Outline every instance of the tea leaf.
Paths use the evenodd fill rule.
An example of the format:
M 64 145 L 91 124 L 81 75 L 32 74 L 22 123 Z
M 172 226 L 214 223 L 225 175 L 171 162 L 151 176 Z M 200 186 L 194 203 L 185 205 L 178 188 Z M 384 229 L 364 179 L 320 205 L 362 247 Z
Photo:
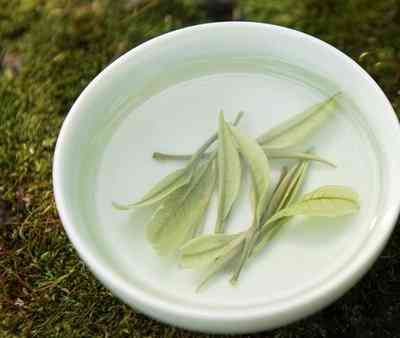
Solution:
M 250 255 L 256 242 L 258 232 L 257 229 L 257 225 L 255 222 L 251 228 L 247 231 L 243 249 L 242 251 L 238 262 L 230 280 L 231 283 L 234 284 L 236 283 L 243 267 Z
M 116 209 L 123 210 L 127 210 L 131 209 L 135 207 L 141 207 L 153 204 L 161 200 L 173 192 L 185 185 L 189 183 L 192 175 L 192 170 L 188 170 L 185 168 L 183 169 L 179 169 L 173 172 L 165 177 L 144 195 L 140 201 L 132 203 L 126 204 L 120 204 L 113 201 L 113 205 Z
M 243 249 L 239 261 L 231 279 L 231 282 L 235 282 L 238 278 L 241 270 L 251 251 L 256 238 L 257 228 L 259 227 L 261 219 L 267 204 L 268 190 L 270 179 L 270 171 L 267 157 L 259 144 L 253 139 L 243 133 L 235 127 L 230 127 L 239 147 L 239 151 L 246 160 L 250 168 L 253 184 L 251 193 L 253 202 L 255 206 L 255 213 L 252 227 L 248 231 Z
M 302 142 L 319 128 L 323 124 L 336 108 L 336 98 L 339 94 L 339 93 L 324 101 L 314 105 L 303 112 L 288 120 L 274 128 L 271 129 L 257 138 L 257 141 L 266 148 L 271 149 L 279 149 L 291 147 Z
M 289 186 L 293 179 L 293 177 L 298 169 L 299 164 L 294 165 L 296 166 L 291 167 L 284 177 L 281 179 L 275 190 L 272 195 L 267 208 L 263 216 L 263 222 L 261 223 L 265 223 L 265 220 L 278 210 L 278 207 L 287 191 Z
M 250 198 L 251 214 L 253 215 L 253 219 L 255 217 L 257 209 L 257 203 L 256 198 L 257 198 L 254 186 L 252 185 L 251 184 L 250 191 Z
M 228 234 L 211 234 L 209 235 L 204 235 L 193 239 L 186 243 L 180 250 L 179 261 L 181 266 L 187 268 L 196 268 L 207 265 L 211 263 L 218 258 L 224 256 L 233 246 L 237 246 L 243 236 L 240 234 L 226 235 Z
M 160 160 L 190 160 L 193 156 L 193 154 L 185 154 L 181 155 L 169 154 L 158 152 L 154 152 L 152 157 L 155 159 Z M 235 119 L 232 124 L 235 126 L 239 123 L 242 118 L 244 114 L 244 112 L 243 111 L 239 111 L 235 118 Z M 211 154 L 209 153 L 203 153 L 200 158 L 208 158 Z M 215 141 L 218 137 L 218 133 L 214 133 L 211 138 Z
M 271 223 L 269 227 L 261 230 L 257 240 L 258 240 L 257 244 L 254 247 L 251 253 L 251 255 L 256 255 L 264 249 L 264 248 L 273 237 L 277 234 L 284 224 L 286 224 L 289 220 L 289 218 L 282 218 L 272 223 Z
M 302 161 L 291 168 L 287 174 L 280 180 L 273 194 L 267 210 L 264 216 L 263 223 L 269 217 L 292 203 L 296 197 L 303 183 L 308 167 L 307 161 Z M 265 246 L 279 230 L 283 225 L 289 221 L 290 217 L 285 217 L 267 225 L 264 224 L 260 227 L 257 240 L 258 242 L 255 246 L 251 254 L 255 254 L 262 250 Z
M 281 172 L 277 183 L 273 190 L 272 197 L 270 198 L 273 198 L 274 194 L 276 194 L 277 191 L 280 186 L 285 178 L 288 174 L 288 168 L 285 166 L 283 166 L 281 170 Z
M 278 205 L 276 210 L 274 210 L 274 213 L 284 208 L 290 204 L 295 198 L 301 186 L 308 167 L 309 166 L 308 161 L 301 161 L 295 168 L 294 172 L 291 176 L 287 186 L 281 199 Z
M 295 174 L 299 164 L 296 164 L 296 165 L 290 168 L 286 174 L 280 181 L 271 197 L 268 207 L 266 211 L 263 216 L 264 219 L 268 217 L 272 214 L 275 213 L 285 194 L 293 178 L 294 174 Z
M 194 171 L 194 176 L 190 184 L 182 187 L 168 196 L 157 209 L 155 213 L 146 227 L 146 231 L 147 237 L 157 252 L 162 255 L 172 253 L 188 240 L 194 236 L 203 219 L 204 214 L 206 210 L 213 191 L 216 177 L 216 171 L 214 161 L 210 161 L 200 164 L 198 168 Z
M 358 194 L 346 186 L 324 186 L 304 195 L 304 196 L 297 202 L 279 211 L 268 220 L 267 224 L 270 224 L 275 221 L 284 217 L 300 215 L 310 216 L 314 216 L 337 217 L 353 213 L 359 210 Z
M 215 171 L 215 176 L 216 174 L 216 165 L 214 160 L 216 156 L 216 153 L 213 153 L 207 161 L 199 165 L 196 169 L 195 175 L 192 176 L 190 183 L 186 187 L 183 194 L 182 193 L 182 198 L 183 200 L 192 192 L 194 188 L 196 188 L 199 183 L 199 181 L 203 179 L 205 174 L 207 170 Z M 215 178 L 216 180 L 216 175 Z
M 223 256 L 221 256 L 211 263 L 206 270 L 205 276 L 203 278 L 196 290 L 197 292 L 201 290 L 209 280 L 213 277 L 220 271 L 226 267 L 241 250 L 242 245 L 244 244 L 240 243 L 241 244 L 232 248 Z
M 297 197 L 299 192 L 303 185 L 309 166 L 309 162 L 307 161 L 302 161 L 300 168 L 300 172 L 298 176 L 297 177 L 296 183 L 292 186 L 291 190 L 285 202 L 278 210 L 281 210 L 281 208 L 284 208 L 292 204 Z
M 190 160 L 183 169 L 179 169 L 166 176 L 143 196 L 142 199 L 137 202 L 126 204 L 112 203 L 115 208 L 122 210 L 128 210 L 132 208 L 148 206 L 159 202 L 172 193 L 183 186 L 187 185 L 191 179 L 193 171 L 209 146 L 217 139 L 217 134 L 214 134 L 192 155 Z
M 262 216 L 261 221 L 265 222 L 266 217 L 277 210 L 278 210 L 292 201 L 297 193 L 303 181 L 308 165 L 307 161 L 301 161 L 301 162 L 288 171 L 289 172 L 281 176 L 279 183 L 273 194 L 267 210 Z M 241 258 L 231 279 L 232 284 L 236 282 L 244 265 L 247 260 L 253 253 L 257 247 L 257 251 L 261 250 L 277 231 L 279 230 L 280 226 L 287 222 L 286 218 L 272 224 L 270 227 L 258 226 L 248 230 L 248 234 L 244 250 L 243 250 Z
M 333 163 L 316 155 L 310 153 L 304 152 L 298 152 L 286 150 L 277 150 L 279 149 L 274 150 L 262 147 L 269 159 L 289 159 L 310 160 L 320 162 L 328 165 L 333 167 L 337 166 Z
M 172 154 L 160 152 L 153 152 L 152 157 L 153 159 L 161 161 L 169 160 L 176 161 L 183 161 L 190 160 L 192 156 L 192 154 Z M 202 158 L 206 158 L 210 156 L 210 153 L 204 153 L 202 156 Z
M 269 184 L 270 182 L 270 170 L 267 157 L 259 144 L 252 138 L 248 136 L 235 127 L 230 127 L 231 130 L 239 147 L 240 152 L 247 162 L 250 168 L 251 175 L 254 189 L 254 197 L 256 208 L 255 219 L 255 223 L 259 223 L 266 204 Z
M 237 197 L 240 188 L 241 178 L 241 165 L 239 155 L 235 143 L 228 126 L 225 121 L 221 111 L 219 118 L 219 125 L 218 138 L 219 142 L 217 159 L 218 157 L 218 189 L 219 195 L 217 219 L 214 232 L 219 233 L 223 232 L 223 225 Z

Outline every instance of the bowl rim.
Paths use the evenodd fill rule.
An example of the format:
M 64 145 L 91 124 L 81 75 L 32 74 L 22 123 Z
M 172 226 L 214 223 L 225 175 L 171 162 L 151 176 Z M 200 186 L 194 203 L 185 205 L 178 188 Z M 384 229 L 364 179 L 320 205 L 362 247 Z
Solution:
M 122 300 L 151 316 L 163 321 L 187 328 L 213 332 L 230 332 L 229 328 L 222 329 L 221 324 L 233 323 L 239 320 L 243 323 L 247 321 L 251 325 L 267 317 L 274 318 L 276 325 L 264 325 L 258 324 L 254 331 L 264 328 L 272 328 L 306 316 L 324 307 L 339 297 L 359 280 L 376 259 L 386 243 L 396 223 L 400 208 L 400 198 L 394 198 L 393 187 L 388 187 L 390 191 L 387 211 L 383 213 L 378 225 L 372 230 L 374 234 L 368 237 L 362 249 L 349 264 L 345 269 L 341 269 L 336 276 L 320 285 L 315 290 L 309 291 L 292 301 L 273 305 L 258 305 L 248 308 L 244 311 L 231 310 L 214 312 L 202 308 L 198 309 L 180 304 L 175 304 L 139 289 L 119 276 L 112 273 L 102 262 L 101 258 L 91 251 L 86 241 L 81 238 L 68 209 L 64 196 L 63 178 L 66 174 L 62 164 L 63 150 L 76 123 L 76 117 L 80 112 L 80 105 L 91 92 L 96 85 L 129 59 L 146 49 L 155 47 L 162 41 L 179 38 L 182 34 L 194 34 L 202 30 L 233 27 L 262 28 L 308 40 L 321 47 L 327 49 L 352 67 L 366 81 L 374 88 L 376 94 L 381 96 L 384 113 L 382 117 L 386 126 L 394 129 L 397 136 L 393 143 L 400 144 L 400 127 L 392 106 L 381 89 L 371 77 L 352 59 L 334 47 L 319 39 L 304 33 L 288 28 L 264 23 L 227 21 L 223 22 L 202 24 L 188 27 L 170 32 L 154 38 L 132 49 L 113 62 L 97 75 L 82 92 L 71 108 L 62 125 L 56 144 L 53 162 L 53 187 L 56 204 L 61 221 L 68 236 L 79 255 L 95 275 Z M 400 159 L 392 157 L 387 159 L 392 169 L 388 181 L 392 182 L 391 186 L 396 186 L 395 181 L 400 183 L 400 179 L 393 175 L 394 168 L 400 168 Z M 253 331 L 249 326 L 246 330 L 234 329 L 231 332 L 248 332 Z M 198 324 L 191 324 L 195 320 Z

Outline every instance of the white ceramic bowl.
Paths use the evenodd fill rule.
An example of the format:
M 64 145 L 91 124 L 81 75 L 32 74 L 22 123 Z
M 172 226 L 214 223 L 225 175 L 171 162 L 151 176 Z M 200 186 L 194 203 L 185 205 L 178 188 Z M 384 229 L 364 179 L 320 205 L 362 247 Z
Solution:
M 399 209 L 400 161 L 396 153 L 400 146 L 400 136 L 398 122 L 390 104 L 376 83 L 352 60 L 331 46 L 315 38 L 293 30 L 265 24 L 238 22 L 227 22 L 196 26 L 172 32 L 148 41 L 119 58 L 98 75 L 82 93 L 66 118 L 58 139 L 54 159 L 54 190 L 58 210 L 66 231 L 79 254 L 96 276 L 117 296 L 132 307 L 164 322 L 193 330 L 223 333 L 251 332 L 278 327 L 313 313 L 335 300 L 358 281 L 376 259 L 392 231 Z M 143 230 L 149 211 L 122 213 L 111 208 L 111 200 L 125 201 L 136 199 L 154 182 L 180 164 L 174 163 L 158 163 L 151 159 L 152 151 L 191 152 L 216 129 L 218 111 L 222 108 L 229 119 L 240 109 L 246 113 L 240 127 L 255 135 L 338 90 L 344 93 L 340 111 L 309 143 L 316 145 L 317 153 L 336 162 L 339 168 L 334 170 L 317 164 L 313 165 L 305 190 L 324 184 L 348 184 L 360 193 L 362 204 L 360 212 L 355 216 L 332 220 L 321 219 L 291 222 L 259 257 L 249 264 L 236 287 L 231 287 L 225 274 L 220 275 L 201 293 L 193 292 L 199 277 L 197 272 L 180 270 L 171 260 L 158 257 L 146 241 Z M 249 221 L 249 208 L 243 195 L 228 225 L 229 232 L 236 231 Z M 206 230 L 211 228 L 216 208 L 207 215 Z

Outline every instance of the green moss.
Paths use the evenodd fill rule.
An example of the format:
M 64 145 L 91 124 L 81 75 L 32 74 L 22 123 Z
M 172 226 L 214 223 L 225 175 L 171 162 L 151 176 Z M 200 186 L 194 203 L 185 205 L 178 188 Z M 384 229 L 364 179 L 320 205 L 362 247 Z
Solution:
M 51 176 L 51 164 L 55 140 L 62 122 L 71 105 L 88 82 L 116 57 L 145 40 L 173 29 L 205 20 L 204 12 L 188 1 L 149 1 L 135 6 L 133 1 L 15 1 L 1 0 L 0 5 L 0 53 L 3 57 L 0 72 L 0 305 L 0 336 L 69 337 L 122 337 L 143 336 L 145 331 L 151 336 L 161 336 L 173 330 L 135 313 L 116 299 L 96 281 L 81 262 L 66 236 L 58 219 L 52 195 Z
M 82 263 L 63 231 L 53 201 L 51 181 L 51 164 L 55 140 L 62 122 L 71 105 L 88 82 L 116 57 L 149 38 L 180 27 L 213 20 L 205 11 L 201 1 L 181 0 L 150 0 L 138 3 L 132 0 L 95 0 L 91 1 L 65 0 L 50 1 L 36 0 L 0 0 L 0 182 L 0 337 L 206 337 L 161 324 L 135 312 L 123 304 L 102 287 Z M 274 0 L 268 1 L 244 0 L 237 2 L 234 15 L 245 19 L 276 23 L 296 28 L 318 36 L 348 53 L 371 73 L 389 96 L 396 108 L 400 112 L 399 88 L 400 70 L 400 2 L 393 0 L 379 1 L 369 0 L 337 1 L 299 0 Z M 271 332 L 270 337 L 336 337 L 332 333 L 352 337 L 377 333 L 378 325 L 386 325 L 385 330 L 392 333 L 391 326 L 400 310 L 400 300 L 381 296 L 388 292 L 394 292 L 393 286 L 400 278 L 400 267 L 398 251 L 400 239 L 396 232 L 385 254 L 376 267 L 358 287 L 338 303 L 314 317 L 283 329 Z M 356 328 L 360 322 L 365 329 Z

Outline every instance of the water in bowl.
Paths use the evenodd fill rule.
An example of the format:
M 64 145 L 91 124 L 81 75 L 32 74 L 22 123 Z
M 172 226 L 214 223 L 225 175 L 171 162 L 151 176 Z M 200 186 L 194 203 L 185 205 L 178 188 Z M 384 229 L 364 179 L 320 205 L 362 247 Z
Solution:
M 111 205 L 112 201 L 126 202 L 138 199 L 154 183 L 171 171 L 181 166 L 180 162 L 158 162 L 151 157 L 154 151 L 177 153 L 191 153 L 210 135 L 216 131 L 218 112 L 223 110 L 227 119 L 231 121 L 239 110 L 246 112 L 239 127 L 250 134 L 256 136 L 297 113 L 339 91 L 338 87 L 319 74 L 280 61 L 261 58 L 194 60 L 163 72 L 145 82 L 139 87 L 132 87 L 132 95 L 115 98 L 109 109 L 108 118 L 97 125 L 97 133 L 85 150 L 85 160 L 81 168 L 80 202 L 84 207 L 90 234 L 101 249 L 114 272 L 133 285 L 167 300 L 199 307 L 245 307 L 282 301 L 312 289 L 332 276 L 349 262 L 363 244 L 373 226 L 379 208 L 380 178 L 379 156 L 374 138 L 356 105 L 343 92 L 337 113 L 316 135 L 300 148 L 305 149 L 314 144 L 317 154 L 337 163 L 337 170 L 313 162 L 303 190 L 308 191 L 324 184 L 349 185 L 360 194 L 362 206 L 357 216 L 337 219 L 294 220 L 287 225 L 262 253 L 247 265 L 236 287 L 230 286 L 228 274 L 222 274 L 213 280 L 205 291 L 199 294 L 194 291 L 201 275 L 198 271 L 181 270 L 172 258 L 159 258 L 146 240 L 144 230 L 146 222 L 152 213 L 150 209 L 125 212 L 114 210 Z M 244 230 L 251 220 L 248 192 L 244 188 L 226 227 L 228 232 Z M 206 216 L 204 232 L 211 232 L 215 221 L 217 203 L 214 199 Z M 274 178 L 278 175 L 282 161 L 271 163 Z

